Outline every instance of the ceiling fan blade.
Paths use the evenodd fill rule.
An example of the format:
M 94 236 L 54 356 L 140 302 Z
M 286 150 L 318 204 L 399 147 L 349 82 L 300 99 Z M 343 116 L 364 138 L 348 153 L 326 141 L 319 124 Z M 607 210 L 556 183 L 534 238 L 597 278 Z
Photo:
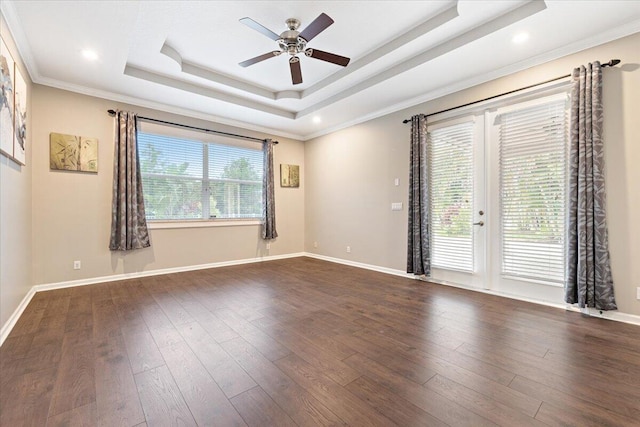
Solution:
M 243 67 L 247 67 L 254 64 L 271 58 L 279 55 L 283 52 L 279 51 L 272 51 L 244 61 L 239 63 L 239 65 Z
M 292 82 L 294 85 L 299 84 L 303 82 L 299 58 L 295 56 L 289 59 L 292 79 Z
M 298 36 L 302 38 L 308 42 L 310 41 L 329 26 L 334 23 L 333 19 L 324 13 L 321 13 L 318 17 L 305 28 Z
M 323 51 L 316 49 L 312 49 L 310 48 L 305 50 L 305 55 L 313 58 L 336 64 L 344 67 L 347 66 L 350 61 L 350 58 Z
M 259 32 L 273 40 L 276 41 L 281 38 L 280 36 L 262 25 L 252 19 L 248 17 L 241 18 L 239 21 L 244 24 L 253 29 Z

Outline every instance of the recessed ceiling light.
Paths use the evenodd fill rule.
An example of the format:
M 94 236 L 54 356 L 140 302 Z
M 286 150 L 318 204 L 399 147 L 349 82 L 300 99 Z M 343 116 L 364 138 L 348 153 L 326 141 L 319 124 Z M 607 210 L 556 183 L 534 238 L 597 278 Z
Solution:
M 313 122 L 316 123 L 321 123 L 321 121 L 322 121 L 320 116 L 314 116 L 313 118 Z
M 98 55 L 95 51 L 88 49 L 84 49 L 82 52 L 83 57 L 87 60 L 92 61 L 94 61 L 98 59 Z
M 517 34 L 512 38 L 512 42 L 515 44 L 520 44 L 526 42 L 529 38 L 529 34 L 525 32 L 522 32 Z

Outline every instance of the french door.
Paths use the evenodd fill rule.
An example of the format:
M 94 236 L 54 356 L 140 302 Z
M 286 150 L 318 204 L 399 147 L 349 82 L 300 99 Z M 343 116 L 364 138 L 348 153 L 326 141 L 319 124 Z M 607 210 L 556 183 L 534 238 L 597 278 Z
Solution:
M 477 112 L 461 117 L 436 121 L 428 126 L 428 143 L 432 278 L 436 280 L 499 292 L 520 297 L 560 303 L 562 299 L 562 284 L 564 276 L 564 235 L 567 129 L 567 95 L 563 93 Z

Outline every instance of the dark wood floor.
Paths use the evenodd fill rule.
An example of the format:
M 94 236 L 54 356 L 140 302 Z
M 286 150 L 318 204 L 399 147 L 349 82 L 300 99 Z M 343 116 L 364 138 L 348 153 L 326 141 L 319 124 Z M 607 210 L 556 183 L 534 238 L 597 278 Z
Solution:
M 526 426 L 531 425 L 640 426 L 640 328 L 554 309 L 305 258 L 294 259 L 168 275 L 37 293 L 0 350 L 1 411 L 0 425 L 162 426 L 166 425 L 273 426 L 317 425 L 384 426 Z

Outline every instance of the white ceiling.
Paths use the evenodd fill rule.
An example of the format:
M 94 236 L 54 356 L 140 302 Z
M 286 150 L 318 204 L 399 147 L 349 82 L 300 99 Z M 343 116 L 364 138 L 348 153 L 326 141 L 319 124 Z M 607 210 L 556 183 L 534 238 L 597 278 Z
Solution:
M 633 33 L 640 31 L 640 1 L 482 1 L 478 0 L 408 1 L 1 1 L 1 9 L 34 82 L 111 99 L 301 139 L 306 139 L 369 119 Z M 239 18 L 250 17 L 276 33 L 284 31 L 287 17 L 301 20 L 301 31 L 323 11 L 336 22 L 311 41 L 308 46 L 352 58 L 346 68 L 304 56 L 300 57 L 304 84 L 292 86 L 287 54 L 242 69 L 237 63 L 278 48 L 275 42 L 239 22 Z M 514 35 L 523 31 L 530 33 L 528 42 L 518 45 L 511 43 Z M 81 56 L 82 49 L 93 49 L 100 58 L 92 63 Z M 612 58 L 593 58 L 604 62 Z

